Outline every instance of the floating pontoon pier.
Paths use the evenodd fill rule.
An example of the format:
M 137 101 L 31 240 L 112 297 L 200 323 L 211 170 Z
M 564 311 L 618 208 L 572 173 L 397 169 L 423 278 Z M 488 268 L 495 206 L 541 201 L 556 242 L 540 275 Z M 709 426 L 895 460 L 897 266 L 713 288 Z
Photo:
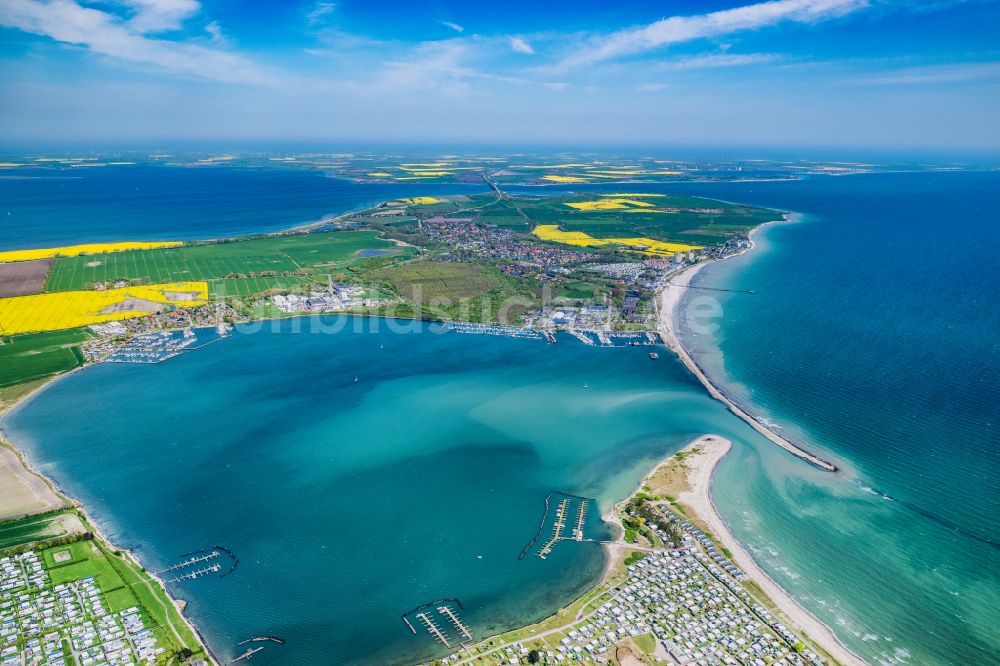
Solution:
M 522 550 L 518 557 L 520 561 L 534 546 L 538 542 L 546 528 L 551 503 L 554 498 L 559 497 L 556 507 L 549 537 L 544 544 L 533 553 L 544 560 L 560 540 L 590 541 L 584 535 L 586 520 L 587 505 L 594 500 L 588 498 L 561 492 L 554 491 L 545 496 L 545 510 L 540 521 L 538 530 L 533 538 Z M 573 509 L 576 504 L 571 536 L 566 535 L 567 522 Z
M 427 613 L 421 612 L 414 615 L 418 620 L 424 624 L 430 634 L 438 641 L 447 647 L 452 647 L 448 641 L 447 638 L 433 620 L 429 617 Z

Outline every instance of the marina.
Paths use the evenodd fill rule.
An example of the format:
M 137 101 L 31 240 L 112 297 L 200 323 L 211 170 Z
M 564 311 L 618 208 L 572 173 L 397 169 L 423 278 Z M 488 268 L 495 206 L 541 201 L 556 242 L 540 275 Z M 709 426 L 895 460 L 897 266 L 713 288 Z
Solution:
M 520 552 L 518 559 L 523 559 L 548 529 L 548 536 L 545 541 L 533 554 L 542 559 L 547 559 L 559 541 L 567 540 L 580 541 L 592 541 L 584 537 L 588 506 L 593 500 L 589 498 L 558 492 L 550 492 L 544 499 L 545 508 L 535 536 Z M 566 532 L 571 520 L 572 528 L 568 536 Z M 550 509 L 553 515 L 550 522 Z

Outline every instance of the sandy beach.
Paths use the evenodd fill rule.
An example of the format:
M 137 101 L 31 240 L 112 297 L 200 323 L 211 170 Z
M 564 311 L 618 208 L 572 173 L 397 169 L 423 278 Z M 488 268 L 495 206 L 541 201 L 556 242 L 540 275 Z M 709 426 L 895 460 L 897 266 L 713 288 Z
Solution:
M 762 435 L 795 456 L 819 468 L 829 472 L 838 472 L 838 466 L 792 443 L 759 421 L 734 402 L 713 383 L 684 348 L 674 330 L 674 315 L 693 278 L 706 263 L 698 263 L 684 270 L 670 279 L 660 290 L 657 295 L 658 315 L 657 329 L 665 343 L 675 352 L 683 363 L 704 386 L 711 396 L 726 405 L 730 411 L 742 419 Z M 762 227 L 758 227 L 751 235 L 751 241 L 754 234 Z
M 716 509 L 711 497 L 712 475 L 718 463 L 729 451 L 732 445 L 730 441 L 716 435 L 705 435 L 688 444 L 682 451 L 690 452 L 697 448 L 700 453 L 692 453 L 683 459 L 687 489 L 677 495 L 677 501 L 694 514 L 725 547 L 731 551 L 733 561 L 756 583 L 787 618 L 793 627 L 806 635 L 844 666 L 862 666 L 867 663 L 844 645 L 828 627 L 803 607 L 760 568 L 741 544 L 732 534 Z M 676 458 L 671 456 L 646 477 L 648 483 L 660 468 Z

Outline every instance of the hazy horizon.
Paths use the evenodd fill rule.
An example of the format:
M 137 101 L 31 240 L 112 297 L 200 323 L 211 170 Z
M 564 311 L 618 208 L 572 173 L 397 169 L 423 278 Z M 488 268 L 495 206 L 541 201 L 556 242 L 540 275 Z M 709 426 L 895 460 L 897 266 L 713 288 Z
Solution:
M 224 0 L 4 0 L 0 5 L 2 51 L 0 145 L 171 146 L 202 143 L 216 147 L 277 144 L 422 147 L 430 144 L 589 150 L 702 150 L 706 152 L 833 151 L 843 154 L 1000 154 L 1000 57 L 995 38 L 1000 6 L 991 0 L 817 0 L 628 2 L 608 3 L 555 0 L 540 7 L 518 1 L 497 7 L 455 2 L 231 2 Z

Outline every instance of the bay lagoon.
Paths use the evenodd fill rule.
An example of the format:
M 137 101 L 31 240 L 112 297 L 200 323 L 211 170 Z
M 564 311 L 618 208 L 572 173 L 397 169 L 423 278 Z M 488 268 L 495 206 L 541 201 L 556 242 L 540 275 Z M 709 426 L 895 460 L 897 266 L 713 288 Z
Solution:
M 398 616 L 418 603 L 458 595 L 477 635 L 538 620 L 598 578 L 604 560 L 596 544 L 562 544 L 547 561 L 516 556 L 535 531 L 545 495 L 555 489 L 598 498 L 603 510 L 628 493 L 653 463 L 701 433 L 714 432 L 734 440 L 734 450 L 720 465 L 713 492 L 721 513 L 766 570 L 860 654 L 874 663 L 998 663 L 1000 636 L 991 615 L 1000 604 L 996 413 L 998 308 L 986 289 L 997 266 L 994 212 L 998 174 L 924 174 L 828 178 L 778 183 L 677 184 L 660 188 L 804 212 L 804 222 L 769 228 L 756 251 L 702 270 L 697 285 L 756 290 L 753 298 L 716 292 L 725 313 L 717 333 L 684 338 L 713 377 L 791 436 L 833 456 L 844 472 L 830 476 L 790 457 L 730 414 L 665 353 L 656 364 L 638 349 L 593 349 L 565 339 L 558 344 L 432 332 L 392 333 L 386 321 L 366 319 L 295 320 L 244 328 L 230 339 L 156 366 L 95 366 L 58 381 L 8 417 L 2 427 L 41 468 L 82 501 L 115 542 L 132 548 L 151 569 L 170 564 L 181 553 L 220 542 L 241 556 L 239 571 L 225 580 L 200 580 L 174 588 L 213 648 L 222 658 L 236 654 L 234 643 L 255 632 L 283 635 L 289 643 L 254 658 L 269 663 L 403 663 L 432 655 L 429 639 L 411 636 Z M 953 476 L 934 462 L 947 457 Z M 325 334 L 306 332 L 321 320 Z

